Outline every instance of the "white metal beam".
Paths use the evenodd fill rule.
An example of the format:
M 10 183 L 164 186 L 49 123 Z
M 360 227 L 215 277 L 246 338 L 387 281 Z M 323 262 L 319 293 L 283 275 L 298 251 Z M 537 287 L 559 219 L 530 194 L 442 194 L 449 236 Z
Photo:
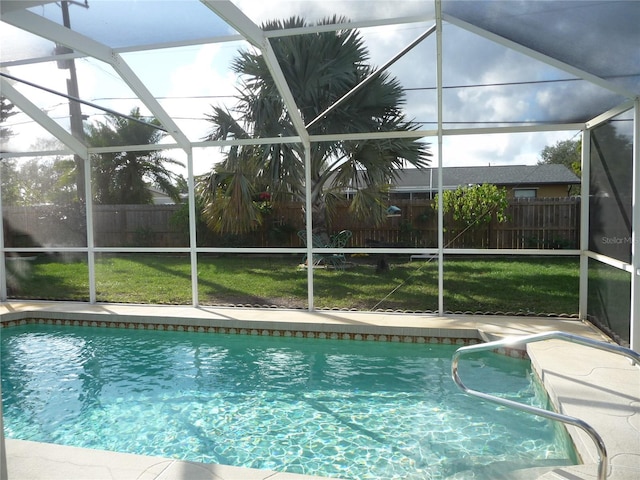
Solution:
M 4 15 L 12 11 L 30 8 L 46 4 L 47 3 L 52 3 L 56 0 L 4 0 L 0 2 L 0 14 Z
M 585 124 L 587 128 L 591 129 L 610 120 L 615 117 L 633 108 L 634 108 L 634 101 L 630 100 L 599 115 L 590 120 Z
M 260 28 L 236 6 L 228 0 L 201 0 L 201 2 L 232 27 L 238 32 L 243 35 L 247 41 L 259 49 L 263 50 L 268 41 L 262 29 Z
M 312 231 L 313 227 L 312 220 L 312 207 L 310 187 L 311 183 L 311 151 L 310 144 L 306 144 L 304 149 L 305 175 L 306 194 L 305 197 L 305 232 L 306 240 L 307 278 L 307 288 L 308 310 L 313 311 L 315 307 L 314 304 L 314 278 L 313 273 L 315 262 L 312 251 L 313 243 L 310 239 L 312 239 Z
M 274 137 L 252 138 L 240 139 L 218 140 L 212 140 L 197 142 L 193 142 L 193 147 L 221 147 L 239 145 L 259 145 L 278 144 L 301 143 L 301 138 L 297 136 L 292 136 L 288 137 Z
M 86 230 L 87 246 L 87 261 L 88 273 L 89 295 L 89 302 L 93 304 L 97 302 L 97 294 L 95 261 L 96 257 L 95 246 L 94 223 L 94 209 L 92 187 L 92 177 L 91 158 L 84 159 L 84 183 L 85 191 L 84 195 L 85 201 Z
M 163 108 L 146 86 L 123 59 L 119 55 L 114 53 L 113 57 L 114 61 L 111 64 L 127 84 L 138 96 L 160 123 L 175 140 L 185 152 L 191 153 L 191 143 L 187 136 L 180 129 L 169 114 Z
M 358 29 L 385 26 L 397 27 L 400 25 L 435 22 L 435 15 L 430 14 L 410 17 L 391 17 L 371 20 L 357 21 L 350 21 L 342 23 L 315 25 L 296 28 L 290 28 L 283 30 L 275 30 L 265 31 L 264 33 L 267 38 L 281 37 L 285 36 L 320 33 L 348 29 Z
M 58 150 L 40 150 L 36 151 L 16 152 L 10 152 L 2 151 L 2 158 L 21 158 L 38 156 L 41 157 L 49 156 L 68 155 L 72 155 L 75 153 L 70 149 L 62 149 Z
M 587 254 L 589 247 L 589 211 L 590 171 L 591 129 L 585 129 L 582 133 L 581 164 L 581 191 L 579 249 L 580 247 L 579 282 L 579 318 L 583 320 L 587 320 L 588 308 L 588 272 L 589 258 Z
M 238 34 L 215 37 L 207 37 L 196 39 L 184 40 L 168 42 L 159 42 L 141 45 L 129 46 L 113 48 L 112 51 L 119 54 L 136 52 L 151 51 L 174 48 L 222 43 L 243 41 L 245 38 Z M 0 68 L 7 68 L 17 66 L 50 62 L 53 60 L 68 60 L 88 57 L 81 52 L 73 52 L 64 54 L 52 55 L 0 62 Z
M 190 267 L 192 294 L 192 306 L 196 308 L 199 306 L 198 275 L 197 229 L 197 217 L 195 191 L 195 184 L 193 164 L 194 163 L 193 152 L 189 152 L 187 156 L 188 211 L 189 221 L 189 245 Z
M 514 126 L 492 127 L 487 127 L 443 129 L 443 136 L 468 135 L 504 134 L 507 133 L 528 133 L 543 132 L 584 130 L 585 123 L 560 123 L 558 124 L 550 124 L 532 125 Z
M 92 57 L 98 58 L 104 61 L 113 55 L 113 50 L 107 46 L 81 34 L 47 19 L 41 16 L 26 10 L 18 10 L 3 15 L 2 21 L 38 36 L 69 47 Z
M 5 240 L 5 234 L 0 235 L 0 302 L 4 302 L 7 301 L 7 274 L 6 263 Z M 0 400 L 0 457 L 1 455 L 0 461 L 0 471 L 6 471 L 6 460 L 4 457 L 4 446 L 1 442 L 3 442 L 3 432 L 1 426 L 2 419 L 1 404 Z M 4 221 L 5 223 L 4 215 L 0 215 L 0 227 L 4 233 L 5 231 Z M 4 184 L 4 181 L 2 177 L 2 172 L 4 169 L 0 168 L 0 185 Z M 0 191 L 0 212 L 3 212 L 2 203 L 2 195 Z M 4 479 L 6 477 L 0 477 L 0 479 Z
M 512 133 L 522 133 L 556 131 L 579 131 L 585 128 L 585 123 L 572 123 L 568 124 L 561 124 L 529 126 L 486 127 L 471 129 L 464 128 L 458 129 L 443 129 L 442 133 L 444 137 L 450 136 L 499 134 Z M 309 135 L 310 142 L 348 141 L 375 139 L 406 138 L 417 138 L 434 137 L 438 135 L 438 130 L 434 129 L 428 130 L 419 130 L 384 132 L 372 132 L 341 134 Z M 221 147 L 239 145 L 254 145 L 292 143 L 302 143 L 301 137 L 295 136 L 289 137 L 268 137 L 252 139 L 238 139 L 191 142 L 192 148 Z M 134 145 L 107 147 L 88 147 L 89 154 L 96 154 L 127 150 L 128 151 L 167 150 L 182 148 L 176 143 L 164 143 L 153 145 Z M 37 152 L 6 152 L 2 154 L 7 157 L 21 157 L 37 155 L 51 155 L 68 154 L 68 151 L 39 151 Z
M 260 49 L 278 90 L 282 98 L 294 126 L 304 145 L 308 144 L 309 136 L 303 119 L 276 57 L 272 47 L 264 32 L 239 9 L 229 1 L 209 0 L 200 0 L 204 4 L 245 37 L 251 44 Z
M 619 270 L 627 272 L 632 273 L 632 265 L 626 262 L 601 254 L 588 250 L 585 254 L 588 258 L 595 260 L 600 263 L 604 264 Z
M 437 117 L 438 121 L 437 128 L 438 155 L 437 162 L 437 185 L 438 197 L 442 199 L 443 193 L 443 87 L 443 65 L 442 61 L 443 43 L 442 7 L 441 0 L 435 0 L 436 20 L 436 75 L 437 97 Z M 444 315 L 444 247 L 444 223 L 443 202 L 439 202 L 437 210 L 438 238 L 438 311 L 439 315 Z
M 437 130 L 404 130 L 402 131 L 376 132 L 348 133 L 342 134 L 333 134 L 311 135 L 310 137 L 311 141 L 318 142 L 347 141 L 367 140 L 401 138 L 420 138 L 438 135 L 437 134 Z
M 632 223 L 632 258 L 631 262 L 633 267 L 631 281 L 630 336 L 630 343 L 631 349 L 640 352 L 640 144 L 640 97 L 635 98 L 634 113 L 633 156 Z
M 4 78 L 0 76 L 0 91 L 23 112 L 44 128 L 68 147 L 76 154 L 85 159 L 88 157 L 88 148 L 79 140 L 73 136 L 40 109 L 17 90 Z
M 443 19 L 448 22 L 466 30 L 488 39 L 504 46 L 559 69 L 613 92 L 629 98 L 634 98 L 636 94 L 616 84 L 578 68 L 525 46 L 462 20 L 449 14 L 443 14 Z
M 88 55 L 111 65 L 114 69 L 146 106 L 167 131 L 186 152 L 190 151 L 191 145 L 188 139 L 143 83 L 135 74 L 119 54 L 109 47 L 79 33 L 25 10 L 18 10 L 3 16 L 3 21 L 16 27 Z

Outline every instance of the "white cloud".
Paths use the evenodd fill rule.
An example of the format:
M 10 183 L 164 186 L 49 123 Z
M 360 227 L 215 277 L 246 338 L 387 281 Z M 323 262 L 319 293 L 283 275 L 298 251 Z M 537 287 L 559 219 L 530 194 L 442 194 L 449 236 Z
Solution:
M 346 17 L 353 21 L 393 18 L 418 14 L 434 9 L 432 1 L 418 0 L 391 1 L 387 0 L 368 1 L 350 0 L 324 0 L 319 2 L 304 0 L 271 0 L 259 2 L 255 0 L 234 0 L 234 4 L 250 18 L 259 25 L 268 20 L 288 18 L 292 16 L 299 16 L 312 23 L 325 17 L 336 15 Z
M 176 67 L 170 75 L 171 87 L 168 92 L 169 96 L 185 94 L 185 86 L 190 93 L 197 95 L 230 95 L 234 93 L 233 85 L 234 81 L 230 71 L 223 65 L 229 61 L 228 49 L 223 49 L 220 44 L 211 44 L 199 47 L 193 62 Z
M 535 165 L 539 159 L 540 153 L 546 146 L 555 144 L 559 140 L 575 139 L 578 132 L 537 132 L 502 134 L 484 134 L 457 136 L 445 136 L 443 140 L 443 166 L 477 166 L 500 165 Z
M 177 66 L 170 72 L 169 86 L 165 96 L 178 98 L 180 100 L 165 103 L 172 116 L 176 117 L 179 126 L 186 129 L 185 132 L 191 140 L 201 140 L 208 132 L 211 126 L 208 122 L 204 121 L 205 114 L 211 113 L 211 105 L 232 104 L 237 78 L 228 68 L 229 62 L 237 50 L 237 45 L 231 52 L 229 47 L 223 48 L 218 44 L 201 46 L 191 62 Z M 227 97 L 225 98 L 202 98 L 204 97 Z M 200 98 L 185 99 L 187 96 Z

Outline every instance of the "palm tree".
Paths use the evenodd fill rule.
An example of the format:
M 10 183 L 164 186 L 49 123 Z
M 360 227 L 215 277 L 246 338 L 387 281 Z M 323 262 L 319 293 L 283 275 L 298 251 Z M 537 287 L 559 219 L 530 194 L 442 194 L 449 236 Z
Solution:
M 96 203 L 109 204 L 147 204 L 152 202 L 152 196 L 148 185 L 153 184 L 177 202 L 179 201 L 180 189 L 177 183 L 179 176 L 168 168 L 171 165 L 184 167 L 181 162 L 162 156 L 159 151 L 150 150 L 146 151 L 125 151 L 97 154 L 92 156 L 93 195 Z M 154 145 L 162 139 L 164 133 L 153 126 L 159 126 L 159 122 L 154 119 L 145 126 L 138 108 L 133 108 L 128 118 L 109 114 L 106 122 L 99 122 L 88 126 L 86 133 L 88 143 L 94 147 L 121 145 Z
M 358 217 L 366 216 L 378 224 L 385 216 L 384 194 L 399 168 L 406 163 L 418 168 L 426 168 L 430 156 L 428 145 L 409 139 L 314 142 L 311 147 L 311 195 L 313 231 L 326 235 L 331 208 L 342 199 L 347 188 L 356 192 L 350 206 L 351 212 Z M 258 146 L 235 146 L 229 150 L 224 161 L 214 167 L 211 172 L 197 179 L 198 193 L 203 200 L 205 217 L 210 227 L 219 232 L 244 233 L 261 222 L 260 205 L 255 200 L 259 192 L 268 192 L 273 200 L 286 199 L 304 202 L 304 153 L 302 145 L 290 143 Z M 356 30 L 343 29 L 335 31 L 273 38 L 271 44 L 305 123 L 309 123 L 350 90 L 372 74 L 374 68 L 367 64 L 369 55 L 362 38 Z M 237 105 L 233 112 L 216 106 L 207 118 L 215 125 L 207 139 L 212 140 L 286 136 L 293 136 L 297 134 L 263 57 L 255 50 L 241 51 L 230 67 L 242 81 L 237 97 Z M 404 92 L 398 81 L 382 72 L 360 90 L 309 129 L 310 134 L 323 134 L 404 131 L 417 129 L 417 124 L 407 120 L 401 110 L 404 100 Z M 283 21 L 272 21 L 262 26 L 266 30 L 286 29 L 306 26 L 306 22 L 298 17 Z M 322 20 L 321 25 L 341 23 L 348 20 L 335 17 Z
M 0 157 L 0 187 L 2 190 L 2 200 L 5 205 L 11 204 L 19 199 L 20 195 L 16 179 L 18 173 L 15 159 L 7 158 L 7 159 Z M 0 151 L 7 149 L 7 143 L 14 134 L 11 128 L 3 125 L 9 118 L 19 112 L 13 109 L 16 107 L 5 97 L 0 95 Z
M 4 142 L 8 141 L 9 137 L 13 135 L 13 131 L 8 127 L 1 125 L 5 122 L 12 116 L 20 112 L 14 110 L 15 105 L 10 102 L 8 98 L 0 95 L 0 141 Z

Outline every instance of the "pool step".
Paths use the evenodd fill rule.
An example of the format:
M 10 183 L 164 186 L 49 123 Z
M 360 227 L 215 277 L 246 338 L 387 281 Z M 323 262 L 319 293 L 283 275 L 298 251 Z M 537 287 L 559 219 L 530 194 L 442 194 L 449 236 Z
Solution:
M 523 468 L 523 462 L 517 462 L 503 461 L 475 467 L 466 471 L 459 472 L 452 476 L 446 478 L 446 480 L 536 480 L 552 471 L 561 467 L 572 465 L 571 462 L 561 459 L 549 459 L 530 462 L 531 467 Z

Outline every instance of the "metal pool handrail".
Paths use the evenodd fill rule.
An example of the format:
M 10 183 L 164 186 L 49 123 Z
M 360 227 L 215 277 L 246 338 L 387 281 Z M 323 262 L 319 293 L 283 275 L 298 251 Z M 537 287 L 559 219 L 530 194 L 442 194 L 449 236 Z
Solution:
M 595 444 L 599 453 L 598 474 L 598 480 L 605 480 L 607 476 L 608 455 L 603 441 L 599 434 L 588 424 L 580 419 L 532 406 L 473 390 L 466 387 L 460 378 L 458 371 L 458 365 L 459 357 L 465 353 L 496 349 L 501 347 L 519 345 L 552 339 L 562 340 L 625 356 L 631 359 L 636 365 L 640 364 L 640 354 L 634 351 L 615 344 L 611 344 L 559 331 L 544 333 L 512 338 L 462 347 L 455 352 L 452 358 L 452 376 L 454 381 L 461 390 L 470 395 L 511 408 L 565 423 L 569 424 L 582 429 L 591 437 Z

